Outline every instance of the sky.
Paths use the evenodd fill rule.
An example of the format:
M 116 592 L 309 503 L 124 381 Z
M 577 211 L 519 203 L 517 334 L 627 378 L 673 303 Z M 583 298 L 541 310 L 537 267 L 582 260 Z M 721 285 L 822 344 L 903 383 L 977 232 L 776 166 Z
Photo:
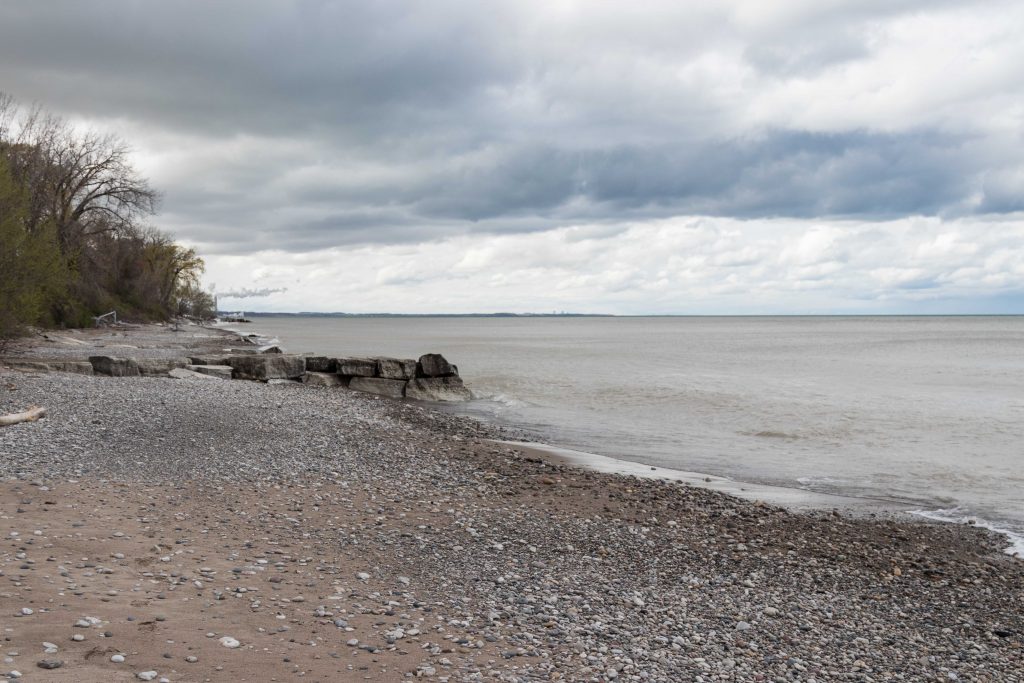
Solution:
M 0 89 L 24 103 L 37 103 L 85 128 L 115 131 L 132 145 L 135 164 L 163 194 L 154 224 L 201 253 L 222 308 L 234 310 L 430 313 L 566 311 L 623 314 L 1024 313 L 1024 8 L 1020 0 L 942 0 L 488 1 L 179 0 L 157 3 L 140 0 L 0 0 Z

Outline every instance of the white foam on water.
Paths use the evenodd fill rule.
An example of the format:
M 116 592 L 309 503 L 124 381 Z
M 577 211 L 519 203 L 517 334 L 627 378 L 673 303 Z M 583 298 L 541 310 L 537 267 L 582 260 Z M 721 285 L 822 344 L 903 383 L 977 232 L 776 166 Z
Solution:
M 1003 535 L 1010 541 L 1010 545 L 1003 551 L 1007 554 L 1024 561 L 1024 535 L 968 513 L 960 507 L 946 509 L 928 510 L 917 510 L 907 511 L 911 514 L 936 521 L 949 523 L 966 524 L 986 529 Z
M 513 396 L 503 393 L 494 393 L 473 391 L 473 400 L 484 401 L 495 404 L 502 408 L 521 408 L 527 406 L 527 403 Z
M 804 477 L 799 477 L 795 480 L 804 487 L 812 487 L 816 485 L 834 485 L 839 483 L 839 481 L 833 478 L 825 476 L 806 476 Z

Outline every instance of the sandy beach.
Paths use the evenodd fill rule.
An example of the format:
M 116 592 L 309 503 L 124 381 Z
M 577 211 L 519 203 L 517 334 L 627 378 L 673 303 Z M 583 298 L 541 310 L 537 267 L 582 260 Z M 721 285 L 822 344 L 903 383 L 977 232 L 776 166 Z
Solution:
M 587 470 L 512 443 L 521 435 L 411 403 L 338 389 L 241 381 L 185 381 L 159 377 L 106 377 L 23 369 L 0 369 L 0 414 L 42 404 L 50 413 L 44 420 L 0 428 L 0 511 L 2 522 L 0 612 L 5 638 L 0 674 L 29 681 L 397 681 L 415 677 L 443 681 L 1024 681 L 1024 563 L 1004 554 L 1005 539 L 982 529 L 828 510 L 800 512 L 675 480 L 645 479 Z M 116 333 L 63 333 L 16 348 L 13 358 L 64 359 L 103 353 L 128 357 L 172 357 L 187 349 L 219 349 L 235 340 L 216 330 L 145 327 Z

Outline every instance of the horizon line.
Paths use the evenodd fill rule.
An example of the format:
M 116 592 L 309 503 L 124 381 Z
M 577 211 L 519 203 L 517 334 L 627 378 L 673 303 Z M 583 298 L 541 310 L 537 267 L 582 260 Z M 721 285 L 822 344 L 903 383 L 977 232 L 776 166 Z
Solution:
M 790 317 L 1023 317 L 1024 312 L 1005 313 L 914 313 L 892 312 L 864 313 L 637 313 L 633 314 L 561 312 L 557 313 L 533 313 L 493 312 L 453 313 L 447 312 L 413 313 L 374 312 L 366 313 L 303 311 L 241 311 L 247 316 L 304 316 L 327 317 L 508 317 L 540 317 L 555 318 L 559 317 L 574 318 L 582 317 L 619 318 L 654 318 L 658 317 L 719 318 Z M 218 312 L 219 317 L 233 314 L 225 312 Z

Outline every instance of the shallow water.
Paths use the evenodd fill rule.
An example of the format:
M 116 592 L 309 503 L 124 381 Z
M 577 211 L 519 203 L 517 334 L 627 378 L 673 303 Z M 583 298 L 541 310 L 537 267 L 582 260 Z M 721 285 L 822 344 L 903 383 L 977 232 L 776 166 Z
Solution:
M 256 317 L 251 330 L 280 337 L 289 350 L 331 354 L 415 356 L 439 350 L 454 362 L 478 399 L 461 411 L 523 427 L 545 442 L 653 465 L 821 492 L 896 500 L 937 517 L 970 518 L 1024 535 L 1024 317 L 475 318 L 380 318 Z

